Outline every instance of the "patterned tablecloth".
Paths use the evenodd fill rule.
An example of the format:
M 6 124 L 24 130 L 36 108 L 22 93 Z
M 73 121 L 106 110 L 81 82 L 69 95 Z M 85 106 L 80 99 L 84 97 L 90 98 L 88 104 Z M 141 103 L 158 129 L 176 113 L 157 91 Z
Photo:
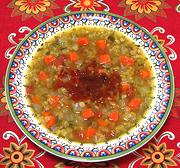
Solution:
M 180 0 L 4 0 L 0 2 L 0 80 L 0 138 L 0 167 L 13 168 L 33 167 L 42 168 L 68 168 L 72 167 L 81 168 L 87 167 L 94 168 L 109 168 L 107 167 L 136 168 L 144 167 L 153 168 L 164 168 L 172 166 L 180 167 L 180 155 L 179 151 L 180 145 L 180 113 L 179 115 L 180 107 L 180 62 L 178 56 L 180 52 L 179 46 L 180 42 Z M 165 124 L 152 140 L 138 150 L 122 158 L 107 162 L 95 163 L 81 163 L 65 160 L 54 156 L 44 151 L 35 145 L 20 131 L 10 115 L 6 102 L 4 87 L 4 79 L 7 66 L 10 59 L 17 45 L 27 33 L 42 22 L 54 16 L 80 10 L 97 10 L 106 11 L 127 17 L 144 27 L 155 37 L 164 48 L 173 68 L 175 79 L 175 97 L 173 107 Z

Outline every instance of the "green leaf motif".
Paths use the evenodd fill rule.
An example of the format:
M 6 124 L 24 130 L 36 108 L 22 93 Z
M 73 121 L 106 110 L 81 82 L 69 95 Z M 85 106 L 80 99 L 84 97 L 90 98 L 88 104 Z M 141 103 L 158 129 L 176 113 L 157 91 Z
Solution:
M 6 165 L 10 163 L 11 162 L 9 157 L 4 157 L 0 162 L 1 164 Z

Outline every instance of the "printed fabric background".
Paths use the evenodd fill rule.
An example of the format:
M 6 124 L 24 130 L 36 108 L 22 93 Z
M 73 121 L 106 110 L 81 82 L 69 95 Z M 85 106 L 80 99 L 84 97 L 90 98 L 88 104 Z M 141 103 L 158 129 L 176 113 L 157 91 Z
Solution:
M 0 88 L 0 167 L 13 168 L 33 167 L 40 168 L 83 168 L 87 167 L 92 168 L 119 168 L 117 167 L 126 168 L 155 168 L 180 167 L 180 115 L 180 60 L 179 56 L 180 52 L 179 46 L 180 42 L 180 0 L 4 0 L 0 2 Z M 10 115 L 6 102 L 4 87 L 4 77 L 8 63 L 17 45 L 23 38 L 23 37 L 39 24 L 54 16 L 73 11 L 82 11 L 85 10 L 99 10 L 113 13 L 129 18 L 145 28 L 152 33 L 152 34 L 164 48 L 172 66 L 175 78 L 175 99 L 169 116 L 165 124 L 152 140 L 138 150 L 126 156 L 109 162 L 93 163 L 81 163 L 65 160 L 54 156 L 44 151 L 32 143 L 19 129 Z

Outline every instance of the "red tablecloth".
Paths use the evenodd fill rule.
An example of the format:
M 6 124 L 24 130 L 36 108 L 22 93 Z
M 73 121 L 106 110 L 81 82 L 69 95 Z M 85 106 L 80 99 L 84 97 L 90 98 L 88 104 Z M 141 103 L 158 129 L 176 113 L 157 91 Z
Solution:
M 180 108 L 180 68 L 179 70 L 180 62 L 178 56 L 180 52 L 179 46 L 180 42 L 180 0 L 10 0 L 4 0 L 0 2 L 0 80 L 0 137 L 0 167 L 14 168 L 13 162 L 16 163 L 16 167 L 23 168 L 21 167 L 54 168 L 72 167 L 81 168 L 85 167 L 96 168 L 106 168 L 110 167 L 133 168 L 147 167 L 152 168 L 163 168 L 171 166 L 175 166 L 180 167 L 180 155 L 179 151 L 180 145 L 180 126 L 179 122 L 180 116 L 179 112 Z M 124 16 L 134 21 L 147 29 L 152 33 L 165 49 L 173 69 L 175 78 L 175 97 L 173 107 L 169 116 L 165 124 L 154 138 L 147 144 L 138 150 L 122 158 L 117 159 L 113 161 L 98 163 L 79 163 L 62 159 L 54 156 L 44 151 L 32 143 L 19 129 L 11 117 L 8 109 L 6 103 L 4 88 L 4 77 L 8 63 L 16 46 L 27 33 L 42 22 L 54 16 L 73 11 L 78 11 L 80 10 L 96 10 L 109 11 L 109 12 Z M 21 148 L 22 152 L 17 154 L 15 148 Z M 15 155 L 18 157 L 11 157 Z

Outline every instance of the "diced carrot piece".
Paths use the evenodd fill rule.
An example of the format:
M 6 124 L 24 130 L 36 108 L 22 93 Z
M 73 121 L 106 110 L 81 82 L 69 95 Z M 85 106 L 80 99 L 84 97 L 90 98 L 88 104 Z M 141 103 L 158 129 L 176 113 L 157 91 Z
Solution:
M 69 55 L 71 61 L 73 62 L 77 61 L 78 57 L 77 53 L 75 52 L 70 52 Z
M 149 78 L 151 74 L 149 70 L 145 69 L 141 69 L 139 72 L 140 77 L 145 80 L 146 79 L 148 79 Z
M 56 59 L 57 58 L 53 55 L 48 55 L 44 57 L 44 61 L 46 65 L 48 65 L 55 61 Z
M 121 90 L 122 92 L 126 92 L 127 91 L 131 88 L 130 84 L 126 83 L 122 83 Z
M 52 115 L 52 112 L 50 111 L 43 111 L 42 114 L 44 117 Z
M 98 122 L 99 126 L 103 126 L 104 127 L 108 125 L 108 122 L 104 120 L 100 119 L 96 122 Z
M 96 42 L 97 47 L 102 50 L 104 50 L 106 47 L 106 40 L 102 39 L 98 40 Z
M 40 71 L 38 77 L 40 81 L 45 81 L 46 80 L 48 76 L 47 72 L 43 71 Z
M 128 104 L 128 108 L 129 106 L 132 110 L 137 109 L 139 108 L 142 102 L 140 98 L 133 98 L 133 100 L 132 98 Z
M 38 95 L 34 95 L 31 97 L 32 103 L 36 104 L 40 104 L 41 100 L 40 102 L 40 97 Z
M 82 46 L 88 45 L 89 43 L 89 41 L 87 37 L 80 37 L 79 39 L 78 37 L 77 43 Z
M 53 127 L 56 123 L 57 121 L 56 117 L 51 115 L 52 116 L 47 116 L 48 119 L 47 120 L 46 127 L 49 128 Z
M 119 115 L 117 111 L 112 112 L 109 116 L 109 120 L 114 121 L 114 122 L 118 121 L 119 117 Z
M 96 129 L 94 128 L 89 127 L 85 132 L 85 135 L 87 139 L 89 139 L 93 137 L 96 133 Z
M 94 116 L 94 112 L 89 108 L 90 109 L 86 109 L 82 111 L 82 115 L 84 119 L 88 119 Z
M 101 64 L 106 64 L 110 62 L 110 56 L 108 54 L 104 54 L 99 56 L 99 60 Z
M 49 99 L 49 103 L 54 107 L 56 107 L 58 104 L 60 99 L 59 96 L 51 96 Z
M 128 56 L 120 56 L 119 59 L 121 64 L 125 66 L 133 66 L 135 64 L 135 60 L 132 58 Z

